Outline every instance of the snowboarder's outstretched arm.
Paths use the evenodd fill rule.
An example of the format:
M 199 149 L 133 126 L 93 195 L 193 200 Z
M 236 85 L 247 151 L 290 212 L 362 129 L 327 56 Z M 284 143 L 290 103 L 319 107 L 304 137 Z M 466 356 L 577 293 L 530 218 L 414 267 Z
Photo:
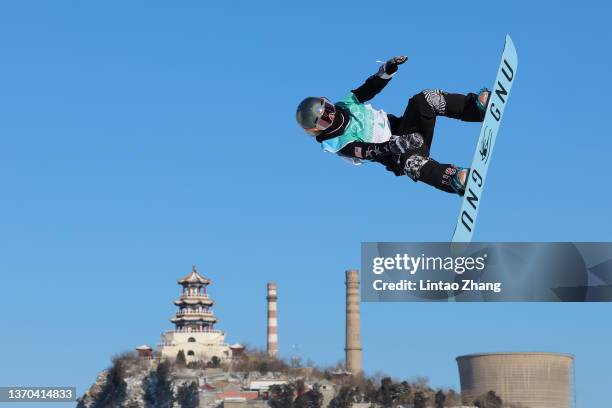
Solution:
M 398 56 L 392 58 L 384 63 L 380 68 L 377 73 L 368 78 L 363 85 L 351 91 L 355 96 L 359 102 L 363 103 L 372 99 L 385 87 L 397 70 L 399 65 L 403 64 L 408 58 L 404 56 Z

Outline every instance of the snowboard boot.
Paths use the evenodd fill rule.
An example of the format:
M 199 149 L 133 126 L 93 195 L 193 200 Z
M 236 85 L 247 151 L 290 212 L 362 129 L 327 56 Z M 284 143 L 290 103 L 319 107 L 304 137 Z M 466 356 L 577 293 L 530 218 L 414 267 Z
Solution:
M 486 111 L 490 97 L 491 93 L 486 87 L 480 90 L 476 102 L 479 109 L 483 115 Z
M 464 195 L 470 170 L 469 168 L 463 168 L 457 166 L 457 172 L 452 176 L 451 183 L 451 187 L 458 195 L 462 196 Z

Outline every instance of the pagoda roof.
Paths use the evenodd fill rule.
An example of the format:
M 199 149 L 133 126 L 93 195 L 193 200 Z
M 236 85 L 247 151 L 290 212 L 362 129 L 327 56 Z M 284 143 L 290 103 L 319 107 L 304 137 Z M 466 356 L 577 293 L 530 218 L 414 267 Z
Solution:
M 178 306 L 185 305 L 194 305 L 201 304 L 211 306 L 215 303 L 212 299 L 205 297 L 200 296 L 198 297 L 183 297 L 174 301 L 174 304 Z
M 198 283 L 202 284 L 207 285 L 211 283 L 211 280 L 204 277 L 198 273 L 195 264 L 192 268 L 192 269 L 191 273 L 177 281 L 180 284 Z
M 215 323 L 218 321 L 214 315 L 202 314 L 195 313 L 193 314 L 187 314 L 176 316 L 171 319 L 171 322 L 175 323 L 181 321 L 187 322 L 192 321 L 201 321 Z

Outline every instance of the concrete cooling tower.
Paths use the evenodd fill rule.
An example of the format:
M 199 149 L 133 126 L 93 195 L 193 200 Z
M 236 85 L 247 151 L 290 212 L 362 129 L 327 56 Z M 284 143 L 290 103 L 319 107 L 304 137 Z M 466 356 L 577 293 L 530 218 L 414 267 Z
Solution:
M 573 387 L 573 356 L 565 354 L 549 353 L 488 353 L 468 355 L 457 357 L 460 378 L 461 390 L 467 401 L 472 402 L 475 398 L 492 390 L 506 403 L 514 404 L 518 406 L 532 408 L 569 408 L 574 406 Z

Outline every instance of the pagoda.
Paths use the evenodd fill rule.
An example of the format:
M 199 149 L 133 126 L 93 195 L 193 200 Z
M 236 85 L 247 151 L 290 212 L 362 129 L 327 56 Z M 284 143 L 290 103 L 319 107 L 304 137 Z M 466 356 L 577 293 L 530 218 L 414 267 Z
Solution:
M 211 284 L 211 280 L 199 274 L 195 266 L 193 265 L 191 273 L 179 280 L 178 284 L 182 286 L 180 298 L 174 301 L 178 309 L 171 321 L 175 326 L 174 330 L 162 333 L 161 357 L 175 358 L 181 349 L 184 353 L 187 361 L 210 361 L 213 357 L 217 357 L 222 361 L 228 359 L 231 354 L 230 348 L 225 342 L 225 333 L 214 328 L 217 319 L 211 309 L 215 302 L 208 296 L 207 287 Z
M 170 321 L 175 324 L 175 332 L 214 332 L 214 324 L 218 321 L 211 310 L 214 301 L 208 297 L 207 290 L 207 286 L 211 283 L 210 279 L 205 278 L 198 273 L 194 265 L 191 273 L 177 282 L 183 287 L 180 298 L 173 303 L 179 308 L 175 316 Z

